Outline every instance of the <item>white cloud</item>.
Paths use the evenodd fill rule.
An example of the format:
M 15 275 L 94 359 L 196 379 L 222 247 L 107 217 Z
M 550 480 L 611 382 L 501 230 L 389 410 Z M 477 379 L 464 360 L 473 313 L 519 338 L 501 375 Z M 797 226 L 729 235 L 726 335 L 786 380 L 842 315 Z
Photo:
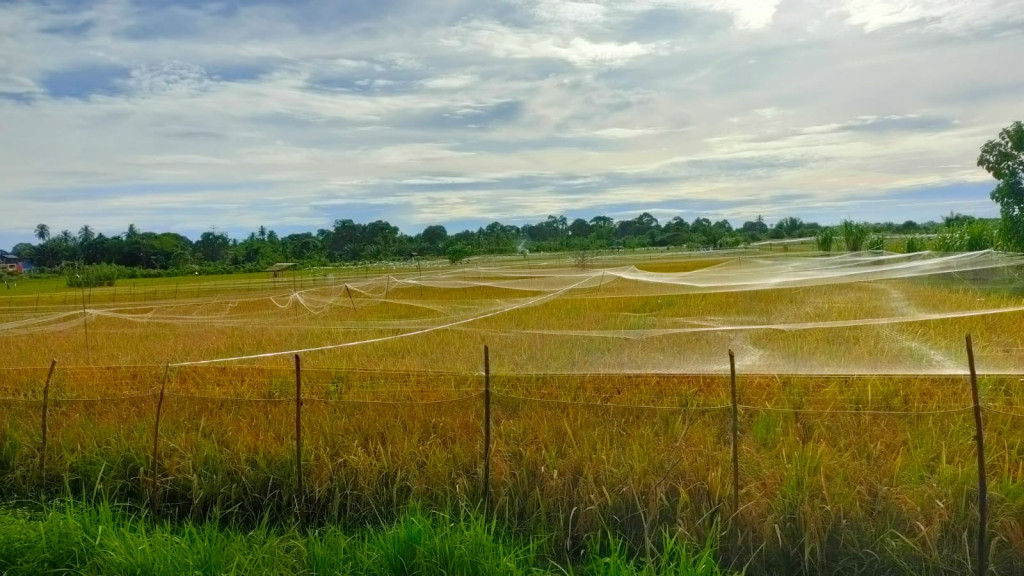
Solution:
M 455 90 L 468 87 L 479 80 L 472 74 L 454 74 L 436 77 L 425 80 L 420 84 L 425 88 L 435 90 Z
M 460 25 L 452 36 L 445 41 L 446 45 L 457 48 L 466 48 L 488 52 L 497 58 L 526 59 L 550 59 L 563 60 L 580 67 L 609 66 L 619 65 L 638 57 L 667 51 L 670 43 L 610 42 L 595 42 L 579 36 L 567 37 L 563 35 L 512 28 L 493 21 L 477 20 Z
M 981 143 L 1018 116 L 1024 74 L 1016 61 L 1024 46 L 1020 34 L 969 33 L 1015 22 L 1014 2 L 988 5 L 989 13 L 965 3 L 850 0 L 836 10 L 811 1 L 794 3 L 695 0 L 442 2 L 401 12 L 361 15 L 308 13 L 283 2 L 227 10 L 168 7 L 144 11 L 125 1 L 94 3 L 77 12 L 41 3 L 0 4 L 0 121 L 8 138 L 0 139 L 1 202 L 19 218 L 0 220 L 0 245 L 32 234 L 21 222 L 48 221 L 56 230 L 84 224 L 120 231 L 129 221 L 150 228 L 204 229 L 214 222 L 226 230 L 276 221 L 317 228 L 343 213 L 359 219 L 361 206 L 384 206 L 376 215 L 401 224 L 518 218 L 607 207 L 738 201 L 776 215 L 913 186 L 976 185 L 988 179 L 972 162 Z M 785 194 L 803 194 L 801 203 L 776 199 Z
M 861 26 L 868 32 L 879 30 L 887 27 L 913 23 L 945 30 L 960 32 L 1001 24 L 1010 24 L 1024 21 L 1024 2 L 1017 0 L 973 0 L 969 1 L 953 0 L 845 0 L 842 7 L 848 14 L 848 21 L 852 24 Z

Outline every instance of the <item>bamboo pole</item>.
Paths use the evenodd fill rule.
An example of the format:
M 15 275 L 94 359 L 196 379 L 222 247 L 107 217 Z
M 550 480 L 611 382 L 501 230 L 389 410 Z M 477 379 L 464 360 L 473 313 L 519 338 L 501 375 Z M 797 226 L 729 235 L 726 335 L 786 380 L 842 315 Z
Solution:
M 87 364 L 91 364 L 91 354 L 88 327 L 88 314 L 86 309 L 85 294 L 83 287 L 82 294 L 82 303 L 83 323 L 85 339 L 85 344 L 87 356 Z
M 489 509 L 490 487 L 490 463 L 491 441 L 491 409 L 490 376 L 489 347 L 484 345 L 484 438 L 483 479 L 482 484 L 484 507 L 485 514 L 487 514 Z
M 57 362 L 56 359 L 52 359 L 43 388 L 43 395 L 41 421 L 41 445 L 40 450 L 39 473 L 41 486 L 45 487 L 45 467 L 47 447 L 48 431 L 48 399 L 50 386 Z
M 978 470 L 978 497 L 979 519 L 977 554 L 977 575 L 983 576 L 988 572 L 988 556 L 986 546 L 987 518 L 988 514 L 987 505 L 987 484 L 983 424 L 973 346 L 971 337 L 968 333 L 966 337 L 966 344 L 972 393 L 974 418 L 976 427 L 976 435 Z
M 740 489 L 739 480 L 738 437 L 738 414 L 735 361 L 735 356 L 731 348 L 729 352 L 731 403 L 732 408 L 731 437 L 732 473 L 732 479 L 733 489 L 732 494 L 733 514 L 737 514 L 739 510 L 739 493 Z
M 155 512 L 158 501 L 159 455 L 158 449 L 159 445 L 159 437 L 162 412 L 162 407 L 164 402 L 166 385 L 169 374 L 169 364 L 166 364 L 165 370 L 158 398 L 156 411 L 151 464 L 152 464 L 152 478 L 150 496 L 151 511 Z
M 302 440 L 302 397 L 301 374 L 301 363 L 299 354 L 295 354 L 294 358 L 295 362 L 295 381 L 296 385 L 295 414 L 296 477 L 297 486 L 296 491 L 296 504 L 300 525 L 304 527 L 306 522 L 305 509 L 304 486 L 302 464 L 303 459 Z
M 348 284 L 346 282 L 345 286 L 345 290 L 350 300 L 351 306 L 354 311 L 356 307 Z

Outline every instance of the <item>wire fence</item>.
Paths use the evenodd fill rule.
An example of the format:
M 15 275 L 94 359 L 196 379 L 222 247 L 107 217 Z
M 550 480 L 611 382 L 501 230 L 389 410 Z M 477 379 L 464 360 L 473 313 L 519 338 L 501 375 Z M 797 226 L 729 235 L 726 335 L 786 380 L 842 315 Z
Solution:
M 39 407 L 41 438 L 39 469 L 41 479 L 45 482 L 49 411 L 51 404 L 98 404 L 151 398 L 156 400 L 150 469 L 149 501 L 158 502 L 161 445 L 160 422 L 167 397 L 213 402 L 294 404 L 294 441 L 297 494 L 303 494 L 303 408 L 307 405 L 400 406 L 444 409 L 449 404 L 479 400 L 483 419 L 482 493 L 486 507 L 490 492 L 492 402 L 496 399 L 512 402 L 598 409 L 673 412 L 731 412 L 732 480 L 732 505 L 736 514 L 741 507 L 738 444 L 740 411 L 839 416 L 937 416 L 974 412 L 978 459 L 979 539 L 977 551 L 985 550 L 987 496 L 983 412 L 1024 419 L 1024 405 L 980 397 L 970 337 L 967 341 L 969 365 L 963 376 L 931 377 L 951 386 L 959 385 L 965 393 L 962 404 L 892 402 L 890 408 L 878 409 L 870 401 L 856 407 L 828 406 L 818 408 L 806 406 L 806 396 L 791 406 L 749 403 L 749 398 L 758 398 L 755 389 L 744 403 L 737 398 L 738 380 L 734 362 L 729 373 L 730 395 L 709 393 L 702 403 L 692 398 L 675 404 L 665 403 L 672 396 L 656 392 L 670 389 L 673 381 L 683 376 L 668 374 L 631 374 L 630 378 L 647 379 L 649 394 L 616 394 L 616 385 L 601 378 L 621 378 L 623 374 L 576 374 L 579 386 L 571 390 L 541 385 L 537 375 L 492 374 L 487 360 L 483 372 L 357 370 L 302 370 L 299 354 L 295 355 L 294 373 L 253 366 L 182 367 L 165 366 L 160 370 L 153 366 L 78 367 L 59 370 L 55 360 L 48 368 L 41 386 L 29 386 L 41 376 L 41 370 L 2 369 L 0 377 L 9 381 L 0 387 L 0 402 Z M 52 386 L 56 379 L 74 379 L 87 377 L 124 393 L 70 397 L 52 395 Z M 238 395 L 239 384 L 270 381 L 270 387 L 251 386 L 248 395 Z M 985 554 L 978 554 L 979 573 L 985 573 Z M 304 521 L 302 502 L 295 504 Z M 159 378 L 159 386 L 151 386 L 153 378 Z

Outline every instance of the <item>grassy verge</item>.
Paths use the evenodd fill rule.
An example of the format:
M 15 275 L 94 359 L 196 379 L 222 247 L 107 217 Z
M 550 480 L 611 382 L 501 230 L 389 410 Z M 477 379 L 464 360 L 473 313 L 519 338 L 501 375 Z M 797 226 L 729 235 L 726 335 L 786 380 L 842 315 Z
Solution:
M 596 537 L 583 555 L 572 563 L 556 562 L 553 540 L 544 536 L 514 537 L 477 515 L 429 513 L 413 508 L 393 524 L 351 532 L 330 526 L 305 532 L 264 522 L 246 531 L 212 521 L 176 524 L 154 521 L 142 514 L 118 510 L 108 504 L 88 505 L 70 503 L 35 513 L 20 509 L 0 510 L 0 572 L 7 575 L 56 573 L 113 574 L 344 574 L 391 575 L 430 574 L 467 575 L 480 574 L 679 575 L 720 575 L 711 545 L 695 551 L 669 535 L 663 537 L 659 552 L 649 559 L 637 559 L 628 554 L 625 546 L 612 537 Z

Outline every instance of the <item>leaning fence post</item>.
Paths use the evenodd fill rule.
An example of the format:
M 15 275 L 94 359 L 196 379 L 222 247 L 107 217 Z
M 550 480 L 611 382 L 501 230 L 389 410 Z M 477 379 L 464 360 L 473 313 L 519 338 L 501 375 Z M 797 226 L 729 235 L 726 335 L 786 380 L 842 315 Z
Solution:
M 966 345 L 970 374 L 970 380 L 972 392 L 974 417 L 976 428 L 976 434 L 978 469 L 978 497 L 979 517 L 978 540 L 978 568 L 977 572 L 979 576 L 984 576 L 987 572 L 987 565 L 988 561 L 986 545 L 987 517 L 987 485 L 983 425 L 974 354 L 971 336 L 967 334 L 966 339 Z
M 733 514 L 737 514 L 739 510 L 739 474 L 738 451 L 738 408 L 737 401 L 736 380 L 735 357 L 733 352 L 730 348 L 729 352 L 731 401 L 732 412 L 731 425 L 732 484 Z
M 489 348 L 485 344 L 484 349 L 484 415 L 484 445 L 483 478 L 482 484 L 484 507 L 485 515 L 489 509 L 490 477 L 491 424 L 490 368 L 489 361 Z
M 296 474 L 297 489 L 296 496 L 296 504 L 300 525 L 305 526 L 305 509 L 304 486 L 302 464 L 303 457 L 302 444 L 302 398 L 301 375 L 301 363 L 299 354 L 295 354 L 294 358 L 295 362 L 295 380 L 296 386 L 295 409 L 295 418 Z
M 354 311 L 356 307 L 348 284 L 346 282 L 345 287 L 345 291 L 348 296 L 352 308 Z
M 42 414 L 41 423 L 41 446 L 39 466 L 39 472 L 41 485 L 45 490 L 45 467 L 47 444 L 47 438 L 48 430 L 47 426 L 48 404 L 49 389 L 57 361 L 53 358 L 43 388 Z
M 151 510 L 155 512 L 157 504 L 159 469 L 159 454 L 158 450 L 161 418 L 166 386 L 169 374 L 169 364 L 166 364 L 165 370 L 158 398 L 155 420 L 153 443 L 151 464 L 152 466 L 152 472 L 150 496 L 150 502 Z

